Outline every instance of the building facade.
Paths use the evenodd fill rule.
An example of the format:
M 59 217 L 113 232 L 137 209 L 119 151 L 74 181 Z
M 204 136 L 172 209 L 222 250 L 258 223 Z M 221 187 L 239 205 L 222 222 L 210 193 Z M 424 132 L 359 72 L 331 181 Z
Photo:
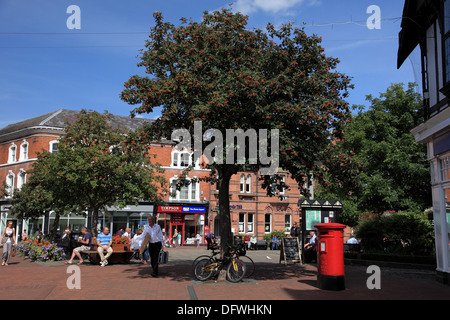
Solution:
M 450 110 L 449 106 L 450 98 L 450 0 L 433 0 L 415 1 L 405 0 L 403 16 L 399 37 L 398 66 L 399 68 L 416 47 L 420 46 L 422 73 L 423 100 L 425 121 L 417 126 L 412 131 L 416 141 L 427 144 L 427 155 L 431 165 L 431 175 L 437 263 L 437 269 L 438 279 L 446 284 L 450 283 L 450 212 L 449 208 L 450 198 Z
M 113 232 L 129 227 L 134 232 L 147 223 L 148 215 L 155 215 L 164 233 L 171 238 L 176 230 L 181 236 L 181 245 L 194 244 L 196 233 L 204 237 L 209 232 L 213 232 L 220 237 L 218 221 L 219 214 L 218 195 L 215 184 L 196 180 L 210 175 L 210 170 L 201 168 L 198 163 L 193 163 L 193 154 L 188 150 L 175 150 L 175 143 L 163 141 L 151 145 L 149 151 L 152 161 L 161 165 L 164 170 L 163 174 L 169 185 L 170 192 L 164 194 L 164 205 L 143 202 L 136 206 L 128 206 L 122 209 L 111 207 L 100 213 L 98 229 L 106 225 Z M 255 235 L 259 240 L 274 230 L 289 232 L 294 222 L 300 222 L 299 191 L 296 183 L 287 172 L 279 172 L 288 188 L 272 197 L 268 197 L 254 172 L 240 172 L 232 177 L 230 183 L 230 205 L 233 235 Z M 8 126 L 0 130 L 0 181 L 5 182 L 9 193 L 13 194 L 14 190 L 19 189 L 27 180 L 27 172 L 37 159 L 37 153 L 46 150 L 52 152 L 58 152 L 58 137 L 63 134 L 66 123 L 75 120 L 78 111 L 61 109 L 54 112 Z M 0 200 L 1 215 L 0 220 L 0 233 L 9 220 L 13 221 L 18 235 L 25 230 L 30 235 L 41 229 L 45 233 L 49 231 L 54 220 L 54 213 L 35 220 L 20 220 L 10 214 L 10 196 Z M 87 211 L 84 216 L 69 214 L 61 217 L 58 229 L 60 233 L 67 227 L 74 231 L 79 231 L 83 225 L 90 227 L 91 214 Z M 114 116 L 113 122 L 131 129 L 136 129 L 149 120 L 119 116 Z M 186 168 L 192 165 L 186 178 L 193 182 L 177 191 L 173 184 Z

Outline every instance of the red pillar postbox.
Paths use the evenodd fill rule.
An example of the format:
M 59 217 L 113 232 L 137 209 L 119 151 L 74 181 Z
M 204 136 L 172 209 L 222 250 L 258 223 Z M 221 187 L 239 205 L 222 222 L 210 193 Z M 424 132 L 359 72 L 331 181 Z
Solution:
M 327 290 L 334 290 L 336 291 L 345 289 L 344 268 L 344 257 L 343 234 L 343 230 L 346 226 L 342 224 L 334 223 L 322 223 L 314 226 L 318 231 L 318 235 L 316 241 L 318 276 L 317 276 L 319 288 Z

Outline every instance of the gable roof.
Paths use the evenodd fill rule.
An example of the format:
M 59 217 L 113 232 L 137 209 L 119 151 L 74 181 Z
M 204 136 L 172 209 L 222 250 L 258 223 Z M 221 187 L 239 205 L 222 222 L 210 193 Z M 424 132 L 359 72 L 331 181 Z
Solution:
M 71 123 L 75 121 L 77 116 L 81 111 L 77 111 L 64 109 L 60 109 L 53 112 L 12 124 L 11 124 L 0 130 L 0 142 L 19 138 L 31 133 L 42 132 L 51 132 L 60 134 L 63 133 L 67 122 Z M 133 130 L 143 126 L 146 123 L 154 122 L 153 120 L 138 118 L 133 118 L 125 116 L 113 115 L 112 120 L 109 122 L 116 127 L 127 128 Z

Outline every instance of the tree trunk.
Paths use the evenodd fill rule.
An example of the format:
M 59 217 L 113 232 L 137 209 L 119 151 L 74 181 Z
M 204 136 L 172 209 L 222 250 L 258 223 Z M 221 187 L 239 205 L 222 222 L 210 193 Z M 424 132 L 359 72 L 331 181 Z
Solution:
M 52 226 L 51 231 L 52 236 L 51 241 L 56 241 L 57 239 L 57 229 L 59 225 L 60 219 L 60 215 L 59 213 L 55 213 L 55 218 Z
M 231 166 L 227 165 L 222 165 L 222 169 L 219 174 L 219 215 L 220 227 L 221 247 L 222 253 L 227 252 L 228 250 L 228 245 L 232 245 L 231 219 L 230 213 L 229 196 L 229 190 L 230 180 L 233 173 Z
M 97 237 L 98 231 L 97 233 L 98 217 L 99 209 L 98 207 L 94 207 L 93 209 L 92 216 L 92 224 L 91 229 L 93 237 Z

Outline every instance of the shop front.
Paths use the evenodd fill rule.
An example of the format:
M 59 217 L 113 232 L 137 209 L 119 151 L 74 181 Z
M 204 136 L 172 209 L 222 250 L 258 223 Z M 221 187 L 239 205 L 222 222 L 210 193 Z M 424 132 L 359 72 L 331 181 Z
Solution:
M 176 245 L 174 237 L 176 235 L 180 235 L 178 245 L 195 245 L 196 243 L 195 238 L 198 233 L 201 237 L 201 244 L 205 244 L 205 216 L 207 212 L 207 206 L 179 205 L 167 205 L 165 206 L 158 206 L 157 211 L 157 221 L 161 228 L 168 244 L 172 245 Z

